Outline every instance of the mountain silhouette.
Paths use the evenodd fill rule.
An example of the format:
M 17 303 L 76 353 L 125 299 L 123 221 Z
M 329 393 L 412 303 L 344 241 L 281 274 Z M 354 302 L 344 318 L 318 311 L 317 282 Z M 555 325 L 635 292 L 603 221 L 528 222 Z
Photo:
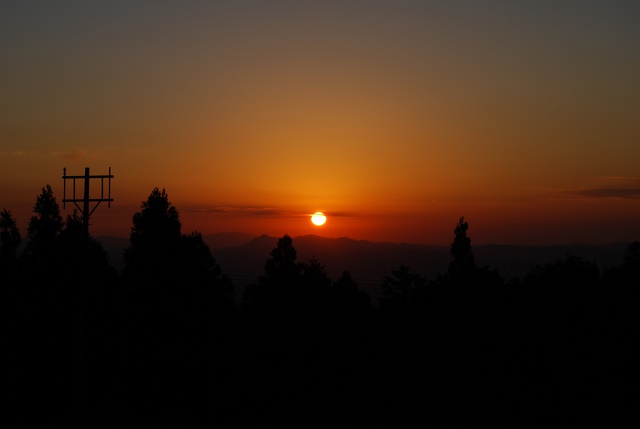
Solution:
M 314 257 L 323 265 L 331 279 L 337 279 L 346 269 L 362 289 L 368 292 L 375 301 L 383 278 L 401 265 L 409 267 L 412 272 L 434 280 L 437 275 L 445 273 L 451 258 L 449 246 L 445 246 L 405 243 L 378 242 L 351 239 L 347 237 L 329 238 L 311 235 L 293 237 L 293 243 L 298 252 L 298 261 L 307 261 Z M 474 245 L 473 250 L 478 266 L 487 266 L 498 271 L 505 278 L 522 277 L 535 265 L 548 263 L 569 254 L 596 262 L 601 269 L 617 265 L 627 243 L 612 243 L 602 245 L 580 244 L 556 245 L 512 245 L 496 244 Z M 244 233 L 229 232 L 202 236 L 216 261 L 239 289 L 255 282 L 264 271 L 264 263 L 270 252 L 277 244 L 278 238 L 267 235 L 255 236 Z M 123 266 L 122 251 L 129 243 L 128 238 L 105 236 L 97 237 L 110 256 L 112 265 L 118 269 Z

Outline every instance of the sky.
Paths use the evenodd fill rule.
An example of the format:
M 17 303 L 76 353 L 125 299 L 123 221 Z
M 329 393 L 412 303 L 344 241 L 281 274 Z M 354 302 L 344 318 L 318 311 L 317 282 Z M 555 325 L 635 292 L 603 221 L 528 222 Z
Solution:
M 460 216 L 468 222 L 472 244 L 550 244 L 632 242 L 640 237 L 640 1 L 470 1 L 347 0 L 301 1 L 4 1 L 0 2 L 0 209 L 11 210 L 24 237 L 36 198 L 48 183 L 62 208 L 64 167 L 70 175 L 113 173 L 110 208 L 104 202 L 91 214 L 90 234 L 129 237 L 133 216 L 155 187 L 165 190 L 180 214 L 183 232 L 239 232 L 277 236 L 312 234 L 378 241 L 449 244 Z M 315 227 L 308 216 L 320 210 L 328 216 L 325 226 Z M 92 196 L 100 187 L 93 181 Z M 74 208 L 67 203 L 63 216 Z

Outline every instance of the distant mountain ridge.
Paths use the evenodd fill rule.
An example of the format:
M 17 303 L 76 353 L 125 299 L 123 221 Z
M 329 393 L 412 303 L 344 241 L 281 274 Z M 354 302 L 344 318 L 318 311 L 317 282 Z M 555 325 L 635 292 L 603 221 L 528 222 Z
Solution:
M 293 236 L 293 245 L 297 251 L 298 262 L 306 262 L 315 257 L 325 268 L 331 279 L 337 279 L 344 271 L 348 271 L 361 287 L 375 296 L 382 279 L 401 265 L 409 267 L 411 271 L 433 279 L 439 274 L 446 272 L 450 259 L 449 246 L 402 243 L 374 242 L 343 237 L 337 238 L 328 238 L 315 235 Z M 539 246 L 525 245 L 504 245 L 496 244 L 471 246 L 477 265 L 496 269 L 504 278 L 523 277 L 533 266 L 548 263 L 569 254 L 596 262 L 600 269 L 621 264 L 624 250 L 630 242 L 601 245 L 580 244 Z M 203 236 L 217 263 L 221 266 L 223 273 L 230 277 L 238 287 L 242 287 L 254 282 L 264 271 L 264 263 L 280 238 L 266 235 L 257 236 L 241 233 L 222 233 Z M 113 265 L 118 269 L 123 268 L 122 252 L 129 244 L 129 240 L 124 238 L 103 236 L 97 238 L 109 254 Z

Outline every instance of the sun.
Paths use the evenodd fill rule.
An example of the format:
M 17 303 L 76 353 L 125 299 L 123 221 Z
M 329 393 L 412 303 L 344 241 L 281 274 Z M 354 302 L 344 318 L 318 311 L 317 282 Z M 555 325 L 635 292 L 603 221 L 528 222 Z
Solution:
M 314 225 L 319 226 L 321 226 L 325 224 L 326 220 L 326 216 L 321 212 L 315 212 L 311 217 L 311 221 Z

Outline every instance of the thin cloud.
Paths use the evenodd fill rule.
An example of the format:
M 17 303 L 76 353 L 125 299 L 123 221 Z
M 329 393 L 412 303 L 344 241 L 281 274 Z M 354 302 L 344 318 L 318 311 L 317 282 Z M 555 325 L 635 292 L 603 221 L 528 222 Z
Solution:
M 84 149 L 74 149 L 54 151 L 50 151 L 35 149 L 29 150 L 15 150 L 4 152 L 0 152 L 0 155 L 12 156 L 21 158 L 32 157 L 51 157 L 65 160 L 71 162 L 77 162 L 83 159 L 88 155 L 88 151 Z
M 638 177 L 628 176 L 608 176 L 604 178 L 605 181 L 611 183 L 611 182 L 616 183 L 640 183 L 640 179 Z
M 268 208 L 250 208 L 245 210 L 245 212 L 251 215 L 260 216 L 277 216 L 290 215 L 294 213 L 288 213 L 284 211 L 276 209 Z
M 204 207 L 188 209 L 185 211 L 190 212 L 205 213 L 228 214 L 248 215 L 263 216 L 280 216 L 293 214 L 282 210 L 266 207 L 241 207 L 220 206 L 216 207 Z
M 54 156 L 68 161 L 75 162 L 79 161 L 87 155 L 87 151 L 83 149 L 77 149 L 75 150 L 64 151 L 58 152 L 54 152 Z
M 34 153 L 21 150 L 12 150 L 10 151 L 0 151 L 0 156 L 15 157 L 19 157 L 23 158 L 28 156 L 32 156 L 35 154 Z
M 355 216 L 355 214 L 350 212 L 338 211 L 339 212 L 329 211 L 324 211 L 323 213 L 328 216 L 335 217 L 351 217 Z
M 216 206 L 214 207 L 207 207 L 189 208 L 181 211 L 196 213 L 228 214 L 233 215 L 242 215 L 267 217 L 271 216 L 286 217 L 311 216 L 314 212 L 305 212 L 291 211 L 270 207 L 250 207 Z M 330 211 L 323 211 L 327 216 L 336 217 L 351 217 L 356 215 L 353 213 L 341 211 L 336 212 Z
M 575 189 L 571 189 L 564 192 L 567 194 L 576 197 L 596 199 L 606 199 L 610 198 L 623 199 L 640 199 L 640 178 L 632 176 L 607 176 L 600 179 L 601 186 L 591 186 Z
M 571 194 L 578 196 L 592 198 L 610 198 L 633 199 L 640 199 L 640 187 L 596 187 L 592 188 L 586 188 L 572 191 Z

